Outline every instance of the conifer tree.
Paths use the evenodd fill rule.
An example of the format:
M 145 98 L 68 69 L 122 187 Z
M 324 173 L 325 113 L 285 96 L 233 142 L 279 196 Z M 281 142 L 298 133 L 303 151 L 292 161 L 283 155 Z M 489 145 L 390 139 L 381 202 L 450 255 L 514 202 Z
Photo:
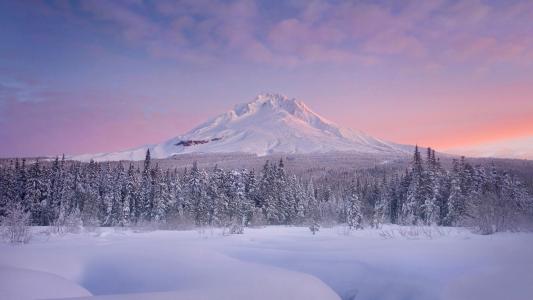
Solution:
M 347 213 L 346 211 L 347 219 L 346 219 L 349 229 L 363 229 L 363 220 L 361 203 L 360 196 L 360 189 L 358 188 L 359 184 L 352 183 L 350 193 L 347 206 Z
M 276 168 L 275 165 L 271 165 L 269 161 L 266 161 L 264 165 L 262 170 L 261 179 L 259 185 L 259 193 L 261 196 L 259 203 L 259 207 L 263 210 L 264 218 L 271 224 L 279 224 L 279 214 L 277 210 L 277 199 L 276 180 L 275 176 L 276 172 Z
M 145 156 L 144 165 L 142 172 L 139 200 L 136 209 L 138 213 L 138 217 L 139 221 L 150 221 L 151 215 L 151 207 L 153 203 L 153 190 L 152 186 L 153 182 L 152 175 L 150 150 L 148 149 Z
M 421 206 L 422 201 L 423 179 L 423 169 L 421 156 L 417 146 L 416 145 L 413 160 L 411 166 L 409 180 L 409 185 L 407 190 L 406 199 L 402 206 L 402 223 L 408 225 L 412 225 L 417 223 L 419 216 L 419 210 Z
M 207 178 L 205 172 L 199 169 L 195 161 L 188 177 L 188 198 L 190 199 L 192 211 L 191 211 L 195 222 L 197 226 L 205 226 L 208 222 L 209 218 L 208 214 L 207 195 Z
M 316 191 L 314 186 L 313 181 L 310 181 L 307 187 L 307 204 L 308 202 L 307 215 L 309 228 L 313 235 L 314 235 L 319 231 L 320 227 L 321 218 L 318 200 L 317 201 L 316 195 Z
M 458 161 L 454 159 L 453 164 L 453 168 L 450 175 L 450 191 L 449 196 L 447 202 L 447 214 L 444 221 L 445 225 L 453 226 L 458 222 L 464 211 L 465 205 L 462 188 L 462 181 L 461 174 L 463 174 L 461 169 L 463 165 L 459 165 Z

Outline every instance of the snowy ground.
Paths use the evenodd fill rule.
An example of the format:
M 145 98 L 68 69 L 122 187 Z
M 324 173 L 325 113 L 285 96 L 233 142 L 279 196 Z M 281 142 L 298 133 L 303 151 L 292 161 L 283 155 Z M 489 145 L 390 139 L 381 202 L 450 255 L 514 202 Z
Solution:
M 268 227 L 259 229 L 247 229 L 244 235 L 223 236 L 219 230 L 136 232 L 103 228 L 93 232 L 60 236 L 39 234 L 27 245 L 0 244 L 0 299 L 33 299 L 86 297 L 93 299 L 330 299 L 533 299 L 533 234 L 519 233 L 507 233 L 488 236 L 475 235 L 460 229 L 423 230 L 398 227 L 387 227 L 382 230 L 365 230 L 348 234 L 342 227 L 324 228 L 314 237 L 307 228 L 289 227 Z

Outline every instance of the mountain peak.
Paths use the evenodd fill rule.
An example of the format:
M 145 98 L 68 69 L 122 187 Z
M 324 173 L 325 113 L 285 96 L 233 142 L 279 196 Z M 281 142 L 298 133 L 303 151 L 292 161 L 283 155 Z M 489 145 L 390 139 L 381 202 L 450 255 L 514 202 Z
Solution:
M 267 92 L 263 93 L 259 93 L 252 102 L 264 103 L 265 102 L 277 103 L 287 101 L 295 101 L 294 97 L 293 99 L 290 98 L 285 95 L 278 93 L 272 93 Z
M 404 149 L 394 144 L 377 139 L 360 132 L 340 127 L 333 123 L 323 118 L 306 106 L 304 102 L 276 93 L 260 93 L 250 102 L 238 105 L 234 109 L 215 117 L 184 134 L 168 140 L 160 144 L 145 146 L 121 152 L 103 154 L 89 157 L 98 160 L 143 159 L 147 148 L 151 151 L 153 158 L 165 158 L 184 153 L 227 153 L 236 152 L 253 153 L 257 155 L 266 155 L 274 153 L 318 153 L 346 151 L 370 154 L 383 153 L 394 154 L 403 153 Z M 79 159 L 87 159 L 87 155 Z
M 294 98 L 290 98 L 284 95 L 276 93 L 261 93 L 256 96 L 253 101 L 235 106 L 234 111 L 237 116 L 241 116 L 255 113 L 266 110 L 285 111 L 290 114 L 294 115 L 311 112 L 303 102 L 299 101 Z

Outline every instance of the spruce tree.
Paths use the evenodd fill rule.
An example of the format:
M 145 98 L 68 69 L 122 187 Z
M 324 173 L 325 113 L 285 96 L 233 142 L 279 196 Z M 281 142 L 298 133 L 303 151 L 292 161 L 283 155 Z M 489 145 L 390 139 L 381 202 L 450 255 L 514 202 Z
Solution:
M 313 181 L 310 181 L 307 187 L 307 204 L 308 202 L 307 212 L 306 216 L 308 220 L 309 228 L 313 235 L 314 235 L 319 231 L 320 227 L 321 217 L 320 213 L 319 204 L 316 195 L 317 194 L 314 186 Z
M 425 225 L 434 225 L 438 223 L 440 214 L 438 203 L 440 185 L 437 164 L 435 159 L 434 152 L 431 148 L 427 148 L 427 154 L 426 167 L 422 174 L 423 174 L 422 185 L 423 202 L 421 208 L 421 213 Z
M 349 198 L 348 199 L 346 217 L 347 217 L 346 221 L 349 228 L 352 229 L 363 229 L 362 204 L 360 198 L 360 191 L 358 187 L 359 185 L 352 182 Z
M 138 217 L 139 221 L 150 221 L 151 215 L 151 208 L 153 204 L 153 191 L 152 187 L 153 181 L 152 177 L 151 160 L 150 150 L 148 149 L 145 156 L 144 165 L 142 172 L 139 200 L 137 204 L 137 209 Z
M 205 171 L 199 169 L 195 161 L 188 177 L 188 197 L 191 203 L 192 213 L 196 226 L 204 226 L 208 224 L 209 216 L 208 217 L 207 192 L 207 177 Z
M 406 196 L 406 199 L 402 206 L 402 223 L 406 225 L 412 225 L 417 223 L 420 215 L 419 211 L 422 203 L 423 189 L 423 168 L 421 156 L 417 146 L 416 146 L 411 166 L 409 179 L 409 183 Z

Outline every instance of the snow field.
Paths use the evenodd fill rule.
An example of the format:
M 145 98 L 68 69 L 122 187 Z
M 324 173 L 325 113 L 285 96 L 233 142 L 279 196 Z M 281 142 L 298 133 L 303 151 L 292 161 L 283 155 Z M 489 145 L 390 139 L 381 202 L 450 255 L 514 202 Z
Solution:
M 533 233 L 499 233 L 489 236 L 475 235 L 462 228 L 414 228 L 394 226 L 358 231 L 348 231 L 343 227 L 321 228 L 317 235 L 311 235 L 307 227 L 270 226 L 265 228 L 247 228 L 242 235 L 223 235 L 220 229 L 138 232 L 108 228 L 100 228 L 93 232 L 60 236 L 37 234 L 30 244 L 19 246 L 0 244 L 0 274 L 14 278 L 11 282 L 0 281 L 0 295 L 8 295 L 14 299 L 25 299 L 83 297 L 90 299 L 341 299 L 530 299 L 533 294 Z M 11 273 L 32 271 L 55 279 L 31 280 L 27 276 L 11 277 Z M 53 295 L 45 294 L 52 287 L 62 293 Z M 29 290 L 36 292 L 31 295 L 23 293 Z

